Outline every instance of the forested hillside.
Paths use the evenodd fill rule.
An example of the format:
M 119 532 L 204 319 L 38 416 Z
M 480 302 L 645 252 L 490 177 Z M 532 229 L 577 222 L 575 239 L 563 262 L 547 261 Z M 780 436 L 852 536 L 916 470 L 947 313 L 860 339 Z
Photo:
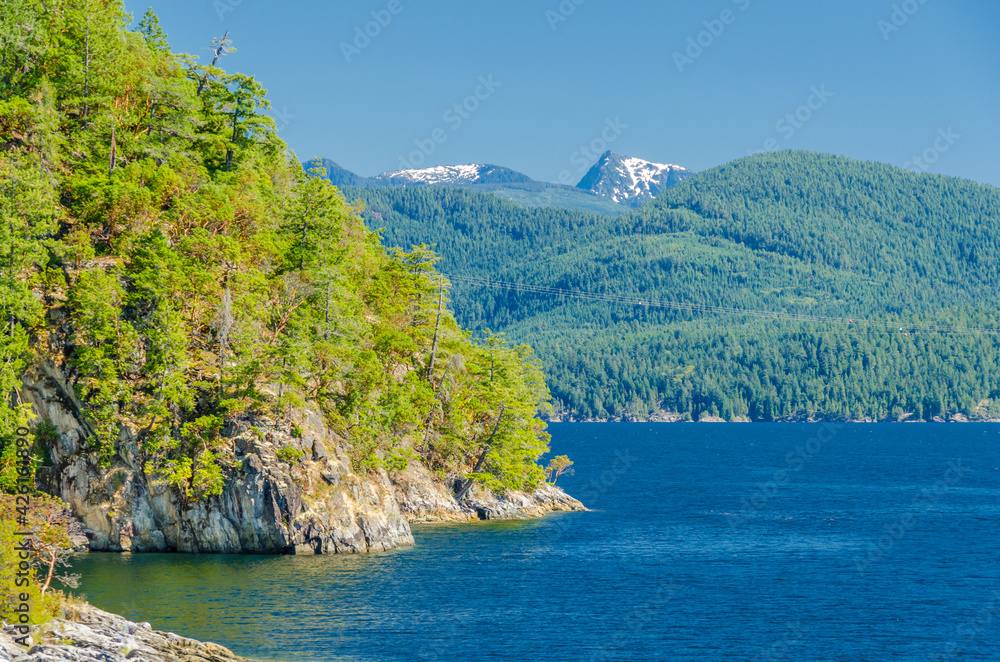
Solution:
M 67 375 L 91 433 L 86 443 L 105 467 L 119 458 L 171 484 L 193 501 L 220 493 L 225 429 L 235 419 L 291 429 L 288 412 L 306 405 L 322 413 L 326 425 L 350 444 L 353 470 L 398 469 L 418 458 L 440 474 L 469 476 L 500 490 L 537 486 L 544 475 L 537 463 L 548 439 L 537 413 L 548 405 L 548 392 L 529 348 L 509 346 L 495 335 L 472 337 L 458 327 L 447 307 L 448 294 L 434 270 L 435 257 L 425 250 L 387 252 L 330 183 L 307 176 L 276 134 L 264 87 L 251 76 L 222 70 L 229 43 L 218 39 L 211 65 L 172 52 L 152 10 L 136 24 L 120 2 L 7 0 L 0 26 L 0 310 L 4 323 L 0 351 L 0 441 L 4 442 L 0 486 L 12 490 L 16 481 L 15 429 L 28 425 L 39 444 L 37 462 L 44 461 L 43 443 L 56 433 L 49 421 L 39 421 L 19 393 L 22 376 L 31 365 L 49 363 Z
M 622 304 L 467 285 L 456 278 L 455 311 L 463 325 L 505 331 L 512 340 L 531 342 L 544 362 L 558 410 L 577 418 L 646 418 L 662 410 L 697 419 L 705 415 L 762 420 L 797 418 L 871 419 L 926 418 L 958 413 L 985 417 L 1000 388 L 1000 344 L 996 334 L 973 331 L 1000 327 L 996 312 L 1000 239 L 1000 190 L 964 180 L 913 173 L 889 166 L 803 152 L 778 152 L 751 157 L 691 177 L 644 207 L 615 219 L 572 212 L 528 210 L 466 192 L 348 190 L 347 196 L 365 201 L 370 227 L 383 227 L 388 245 L 435 244 L 446 273 L 626 297 Z M 789 316 L 829 317 L 828 322 L 771 320 L 756 315 L 717 315 L 678 310 L 676 305 L 717 306 Z

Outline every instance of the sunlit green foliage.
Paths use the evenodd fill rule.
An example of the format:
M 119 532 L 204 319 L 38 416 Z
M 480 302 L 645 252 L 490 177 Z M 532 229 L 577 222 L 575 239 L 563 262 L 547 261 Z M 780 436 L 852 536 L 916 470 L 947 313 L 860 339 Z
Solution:
M 29 625 L 45 623 L 58 613 L 61 606 L 61 592 L 51 590 L 52 579 L 59 579 L 67 586 L 75 586 L 79 575 L 70 575 L 62 572 L 69 564 L 69 553 L 73 546 L 66 529 L 60 519 L 66 505 L 59 500 L 45 495 L 19 496 L 0 494 L 0 617 L 8 624 L 22 623 L 22 614 Z
M 434 271 L 435 256 L 424 248 L 390 254 L 333 186 L 307 175 L 277 137 L 265 91 L 255 78 L 173 55 L 154 12 L 148 10 L 133 32 L 119 0 L 66 0 L 55 4 L 9 1 L 0 28 L 0 351 L 0 440 L 30 416 L 18 395 L 19 381 L 30 360 L 62 362 L 81 401 L 95 459 L 106 466 L 127 458 L 194 501 L 222 493 L 232 443 L 225 435 L 228 420 L 250 415 L 290 430 L 292 407 L 307 406 L 322 413 L 328 425 L 347 441 L 356 470 L 400 469 L 422 453 L 439 469 L 467 477 L 486 453 L 475 477 L 500 489 L 538 485 L 543 476 L 537 463 L 548 438 L 536 414 L 547 404 L 547 391 L 527 348 L 508 348 L 498 339 L 477 340 L 464 333 L 438 299 L 447 299 L 447 285 Z M 487 449 L 485 434 L 500 420 L 500 431 Z M 294 463 L 300 455 L 286 450 L 281 459 Z

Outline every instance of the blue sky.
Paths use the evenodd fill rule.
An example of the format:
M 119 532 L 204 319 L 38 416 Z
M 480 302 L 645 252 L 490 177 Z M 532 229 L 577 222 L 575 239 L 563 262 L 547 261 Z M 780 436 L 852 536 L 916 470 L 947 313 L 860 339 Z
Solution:
M 369 176 L 406 165 L 489 163 L 507 166 L 544 181 L 579 181 L 599 148 L 701 171 L 763 149 L 805 149 L 868 159 L 1000 185 L 1000 38 L 1000 4 L 994 0 L 388 0 L 262 2 L 256 0 L 149 0 L 126 3 L 137 19 L 151 3 L 175 49 L 209 58 L 208 43 L 229 28 L 239 52 L 224 59 L 226 69 L 252 74 L 269 89 L 283 137 L 302 159 L 323 155 L 358 173 Z

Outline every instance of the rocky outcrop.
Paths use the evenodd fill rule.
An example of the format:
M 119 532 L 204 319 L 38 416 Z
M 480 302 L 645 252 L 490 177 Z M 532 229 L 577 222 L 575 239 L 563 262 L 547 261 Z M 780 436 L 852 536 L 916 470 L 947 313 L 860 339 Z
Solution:
M 89 606 L 65 607 L 62 616 L 32 630 L 27 640 L 28 647 L 19 646 L 15 640 L 23 635 L 10 629 L 0 630 L 0 662 L 126 662 L 131 661 L 152 662 L 240 662 L 244 660 L 224 647 L 154 630 L 148 623 L 133 623 L 119 616 Z
M 561 489 L 551 485 L 545 485 L 531 493 L 514 491 L 501 495 L 496 495 L 485 489 L 476 490 L 467 501 L 468 506 L 474 510 L 479 519 L 488 520 L 537 518 L 553 512 L 569 512 L 586 510 L 582 503 L 566 494 Z
M 499 496 L 481 485 L 474 486 L 461 506 L 454 498 L 459 478 L 451 475 L 447 481 L 437 480 L 423 465 L 412 465 L 408 469 L 392 476 L 395 489 L 395 495 L 401 510 L 410 522 L 458 522 L 478 520 L 521 519 L 540 517 L 553 512 L 585 511 L 583 504 L 553 485 L 546 485 L 531 493 L 513 491 Z
M 227 431 L 225 482 L 222 494 L 198 500 L 186 498 L 180 489 L 144 472 L 145 454 L 127 430 L 119 439 L 120 450 L 110 468 L 102 468 L 85 444 L 90 432 L 79 416 L 80 406 L 59 371 L 52 363 L 36 368 L 25 381 L 25 393 L 41 416 L 55 426 L 59 436 L 49 444 L 52 466 L 39 471 L 39 480 L 45 490 L 64 499 L 81 523 L 94 551 L 253 553 L 353 553 L 386 550 L 413 544 L 412 533 L 394 497 L 394 489 L 385 472 L 362 478 L 351 472 L 343 441 L 327 432 L 318 416 L 302 423 L 312 433 L 299 437 L 265 428 L 267 422 L 250 420 L 233 423 Z
M 584 510 L 583 505 L 548 485 L 533 494 L 513 493 L 500 496 L 478 487 L 471 491 L 464 505 L 458 505 L 449 486 L 414 461 L 408 470 L 391 476 L 383 471 L 361 476 L 351 471 L 346 442 L 328 431 L 318 415 L 300 411 L 295 428 L 304 431 L 297 437 L 278 429 L 267 418 L 232 421 L 223 432 L 224 487 L 221 494 L 200 499 L 188 498 L 181 489 L 145 471 L 147 456 L 129 430 L 123 430 L 112 466 L 104 469 L 86 442 L 91 435 L 80 415 L 81 406 L 59 368 L 51 362 L 34 368 L 26 377 L 24 392 L 44 420 L 51 422 L 58 435 L 48 443 L 52 464 L 38 471 L 43 489 L 64 499 L 81 523 L 93 551 L 248 553 L 354 553 L 389 550 L 413 544 L 409 521 L 458 521 L 536 517 L 555 510 Z

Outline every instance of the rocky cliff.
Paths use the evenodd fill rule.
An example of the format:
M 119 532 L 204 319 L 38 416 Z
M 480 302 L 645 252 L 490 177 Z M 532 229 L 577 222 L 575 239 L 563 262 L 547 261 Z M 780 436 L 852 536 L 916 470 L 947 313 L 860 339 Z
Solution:
M 24 393 L 41 417 L 55 426 L 55 437 L 47 442 L 52 463 L 39 471 L 39 481 L 45 490 L 64 499 L 82 524 L 92 551 L 247 553 L 354 553 L 388 550 L 413 544 L 410 521 L 451 521 L 533 517 L 557 510 L 583 510 L 582 504 L 549 485 L 532 494 L 512 493 L 500 496 L 476 487 L 462 506 L 452 497 L 454 480 L 441 481 L 415 461 L 403 472 L 391 475 L 382 470 L 361 476 L 352 471 L 345 441 L 327 429 L 318 415 L 305 411 L 297 413 L 298 437 L 278 428 L 267 418 L 231 421 L 223 432 L 227 442 L 223 492 L 200 500 L 188 499 L 181 490 L 144 472 L 145 455 L 133 432 L 124 429 L 119 439 L 119 450 L 110 468 L 102 468 L 87 442 L 90 432 L 80 414 L 82 407 L 60 368 L 51 361 L 34 367 L 25 377 Z

